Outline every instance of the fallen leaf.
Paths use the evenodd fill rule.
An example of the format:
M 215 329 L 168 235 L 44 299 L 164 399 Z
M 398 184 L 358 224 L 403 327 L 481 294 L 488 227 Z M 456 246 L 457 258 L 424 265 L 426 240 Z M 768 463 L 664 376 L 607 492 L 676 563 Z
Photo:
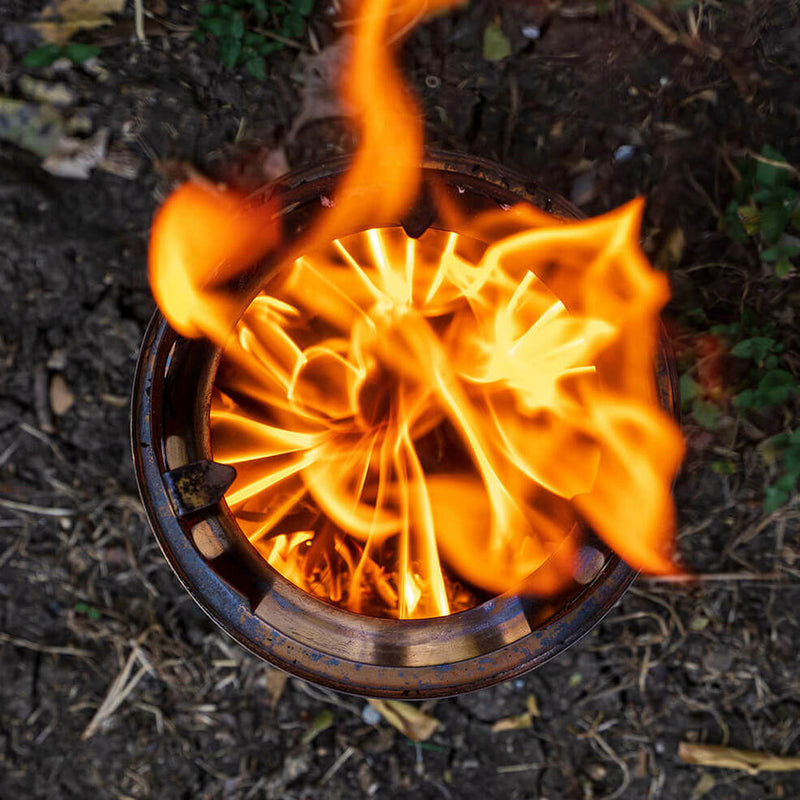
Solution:
M 439 725 L 439 721 L 423 712 L 416 706 L 410 703 L 400 701 L 373 699 L 368 699 L 369 704 L 379 712 L 387 722 L 393 726 L 410 739 L 419 742 L 427 740 L 434 732 Z
M 496 19 L 487 26 L 484 31 L 482 55 L 485 60 L 493 62 L 499 61 L 511 55 L 512 50 L 510 42 L 506 35 L 503 32 L 499 20 Z
M 520 714 L 501 719 L 494 723 L 491 729 L 492 733 L 497 733 L 509 730 L 522 729 L 531 727 L 533 722 L 533 718 L 540 715 L 538 704 L 535 695 L 529 694 L 527 701 L 527 707 L 526 711 Z
M 334 721 L 334 713 L 332 709 L 326 708 L 317 715 L 306 730 L 301 739 L 301 744 L 308 744 L 316 738 L 321 733 L 331 727 Z
M 705 771 L 693 789 L 691 797 L 691 800 L 699 800 L 715 787 L 716 782 L 713 776 Z
M 533 725 L 531 715 L 527 712 L 504 718 L 499 720 L 492 725 L 491 732 L 496 733 L 512 730 L 529 728 Z
M 269 705 L 272 710 L 275 710 L 281 698 L 288 680 L 288 676 L 285 672 L 270 667 L 266 676 L 266 688 L 270 701 Z
M 654 265 L 661 270 L 668 270 L 675 267 L 680 263 L 683 253 L 686 241 L 685 236 L 680 226 L 677 226 L 670 231 L 662 245 L 654 260 Z
M 122 13 L 126 0 L 52 0 L 42 10 L 37 21 L 31 23 L 30 27 L 37 31 L 43 41 L 64 44 L 80 31 L 89 30 L 113 23 L 108 14 Z
M 353 36 L 342 36 L 316 54 L 302 56 L 300 60 L 302 72 L 299 79 L 303 86 L 301 93 L 301 108 L 285 137 L 284 142 L 291 142 L 303 126 L 313 121 L 350 115 L 350 111 L 343 103 L 339 91 L 339 81 L 352 47 Z
M 753 775 L 766 771 L 772 772 L 795 771 L 800 771 L 800 757 L 780 756 L 762 752 L 715 745 L 700 744 L 683 741 L 679 746 L 679 756 L 685 763 L 696 764 L 706 766 L 741 770 Z
M 54 106 L 0 97 L 0 140 L 4 140 L 29 151 L 44 159 L 41 167 L 50 173 L 61 177 L 85 179 L 89 177 L 90 171 L 105 158 L 109 131 L 103 128 L 90 138 L 75 138 L 67 135 L 68 126 L 61 114 Z
M 60 139 L 55 150 L 48 155 L 42 163 L 42 169 L 58 177 L 78 179 L 88 179 L 92 169 L 104 160 L 107 148 L 109 132 L 107 128 L 103 128 L 87 139 L 79 139 L 65 136 Z
M 75 103 L 78 95 L 64 83 L 53 83 L 35 79 L 28 75 L 22 75 L 19 79 L 18 84 L 19 90 L 27 99 L 61 108 L 67 107 Z
M 21 147 L 41 157 L 45 157 L 55 150 L 64 130 L 62 115 L 52 106 L 0 97 L 0 139 Z
M 49 390 L 49 396 L 50 406 L 53 412 L 57 416 L 62 416 L 75 404 L 76 397 L 61 374 L 55 374 L 51 380 Z

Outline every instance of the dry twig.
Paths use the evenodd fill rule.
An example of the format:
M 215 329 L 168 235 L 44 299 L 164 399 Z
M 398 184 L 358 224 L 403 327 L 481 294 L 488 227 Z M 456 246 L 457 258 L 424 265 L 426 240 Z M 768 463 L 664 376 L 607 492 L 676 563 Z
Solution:
M 63 655 L 88 658 L 92 655 L 89 651 L 69 646 L 59 646 L 45 645 L 14 636 L 0 631 L 0 643 L 8 644 L 44 654 L 59 655 Z
M 762 752 L 741 749 L 724 746 L 702 744 L 687 742 L 681 742 L 679 746 L 679 756 L 684 762 L 706 766 L 742 770 L 754 775 L 766 771 L 773 772 L 800 771 L 800 757 L 780 756 Z
M 643 22 L 660 35 L 668 45 L 679 45 L 697 55 L 704 55 L 715 61 L 720 61 L 722 54 L 718 47 L 704 42 L 697 36 L 676 31 L 665 23 L 653 12 L 635 0 L 627 0 L 628 9 Z
M 95 734 L 105 720 L 109 718 L 130 694 L 144 675 L 152 671 L 152 667 L 142 651 L 141 644 L 149 632 L 148 628 L 136 641 L 121 671 L 111 684 L 103 701 L 81 736 L 81 740 L 85 741 Z M 136 672 L 131 676 L 134 665 L 138 660 L 141 665 Z

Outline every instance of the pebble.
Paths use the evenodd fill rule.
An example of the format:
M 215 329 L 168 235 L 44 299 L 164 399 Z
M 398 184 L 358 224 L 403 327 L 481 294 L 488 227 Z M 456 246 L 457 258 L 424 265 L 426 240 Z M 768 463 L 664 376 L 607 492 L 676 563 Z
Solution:
M 636 149 L 633 145 L 626 144 L 620 146 L 615 150 L 613 156 L 615 162 L 624 163 L 630 160 L 633 156 Z
M 362 708 L 361 715 L 362 719 L 366 724 L 373 725 L 377 725 L 382 719 L 381 715 L 372 705 L 367 704 Z

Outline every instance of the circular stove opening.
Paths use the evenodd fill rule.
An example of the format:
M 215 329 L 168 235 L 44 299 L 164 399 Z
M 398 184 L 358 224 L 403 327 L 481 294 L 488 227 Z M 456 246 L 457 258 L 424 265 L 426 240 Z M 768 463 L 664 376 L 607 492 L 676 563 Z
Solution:
M 223 354 L 208 342 L 180 338 L 157 313 L 145 337 L 135 386 L 132 431 L 134 456 L 142 495 L 153 529 L 169 562 L 193 597 L 227 632 L 259 656 L 296 675 L 336 689 L 378 697 L 441 697 L 490 685 L 540 665 L 584 635 L 609 611 L 636 574 L 588 531 L 567 527 L 565 539 L 579 548 L 569 585 L 550 597 L 536 596 L 536 572 L 505 593 L 480 592 L 463 578 L 460 585 L 473 594 L 462 610 L 457 605 L 447 617 L 430 615 L 420 619 L 390 619 L 393 614 L 355 613 L 304 591 L 267 563 L 223 498 L 232 481 L 231 469 L 213 460 L 212 436 L 213 394 Z M 438 156 L 426 164 L 424 173 L 471 214 L 524 200 L 552 213 L 574 218 L 579 214 L 565 202 L 489 163 L 455 156 Z M 346 163 L 285 177 L 281 185 L 286 242 L 298 241 L 329 194 Z M 675 412 L 675 378 L 671 360 L 662 343 L 656 370 L 661 403 L 669 412 Z M 401 225 L 419 238 L 430 228 L 432 237 L 451 235 L 438 231 L 436 218 L 423 202 Z M 299 255 L 288 250 L 261 267 L 261 284 L 282 263 Z M 381 403 L 375 396 L 363 405 L 374 413 Z M 380 227 L 398 228 L 384 220 Z M 364 386 L 364 393 L 381 388 Z

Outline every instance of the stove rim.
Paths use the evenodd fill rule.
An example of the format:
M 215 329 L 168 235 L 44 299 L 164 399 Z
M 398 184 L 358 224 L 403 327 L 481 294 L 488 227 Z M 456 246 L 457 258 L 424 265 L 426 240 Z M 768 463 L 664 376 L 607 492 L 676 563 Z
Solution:
M 613 607 L 638 573 L 614 554 L 607 555 L 605 563 L 593 580 L 570 598 L 564 608 L 522 636 L 507 642 L 501 638 L 494 650 L 440 663 L 371 663 L 332 654 L 320 647 L 293 638 L 295 630 L 281 631 L 261 616 L 248 598 L 218 575 L 199 551 L 174 509 L 163 478 L 165 463 L 159 463 L 158 419 L 154 427 L 153 407 L 163 400 L 164 371 L 159 374 L 158 361 L 165 362 L 164 340 L 181 340 L 157 310 L 145 334 L 134 383 L 131 441 L 140 493 L 152 529 L 167 561 L 193 599 L 212 620 L 253 654 L 299 677 L 341 691 L 375 697 L 412 698 L 442 697 L 478 689 L 521 675 L 558 655 L 593 629 Z M 560 197 L 546 193 L 533 181 L 524 182 L 510 171 L 486 161 L 436 152 L 424 165 L 456 183 L 477 181 L 498 203 L 497 194 L 528 200 L 538 207 L 579 219 L 581 213 Z M 491 625 L 507 624 L 509 612 L 524 616 L 529 597 L 511 592 L 450 617 L 414 620 L 367 619 L 400 637 L 420 627 L 429 630 L 460 625 L 470 617 L 496 617 Z M 293 609 L 296 623 L 315 613 L 364 619 L 359 615 L 333 607 L 299 589 L 257 557 L 271 574 L 265 595 Z M 280 181 L 284 191 L 309 193 L 315 198 L 324 193 L 325 185 L 349 163 L 346 158 L 285 176 Z M 662 337 L 658 363 L 659 379 L 667 377 L 670 410 L 675 414 L 677 386 L 672 362 Z M 292 603 L 297 592 L 312 603 Z M 451 637 L 437 633 L 446 648 Z

